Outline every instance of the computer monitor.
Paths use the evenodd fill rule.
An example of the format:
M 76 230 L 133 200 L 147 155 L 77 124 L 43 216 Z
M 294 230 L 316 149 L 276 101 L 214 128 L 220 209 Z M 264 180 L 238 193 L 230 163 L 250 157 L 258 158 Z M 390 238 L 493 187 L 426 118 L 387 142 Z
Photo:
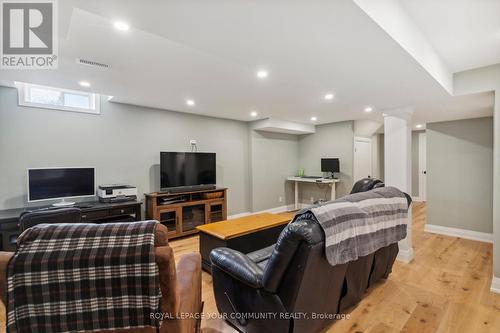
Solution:
M 324 172 L 336 173 L 340 172 L 340 167 L 339 158 L 322 158 L 321 161 L 321 171 Z
M 28 169 L 28 201 L 33 202 L 47 200 L 62 199 L 62 201 L 52 205 L 56 206 L 67 206 L 72 205 L 75 203 L 65 201 L 66 198 L 74 198 L 95 196 L 96 187 L 95 186 L 95 168 L 83 167 L 74 167 L 72 168 L 32 168 Z

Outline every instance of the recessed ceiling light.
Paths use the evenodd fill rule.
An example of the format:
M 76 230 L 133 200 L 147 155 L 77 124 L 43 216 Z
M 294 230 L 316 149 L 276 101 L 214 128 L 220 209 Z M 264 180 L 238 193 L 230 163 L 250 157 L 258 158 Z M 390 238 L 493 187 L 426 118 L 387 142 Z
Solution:
M 373 108 L 371 107 L 367 107 L 363 110 L 368 113 L 373 111 Z
M 86 81 L 80 81 L 79 84 L 80 86 L 85 87 L 90 87 L 90 83 Z
M 128 31 L 130 28 L 129 24 L 125 23 L 127 22 L 120 21 L 116 21 L 114 22 L 114 26 L 117 30 L 124 31 Z
M 331 93 L 327 93 L 326 95 L 325 93 L 324 99 L 327 100 L 332 100 L 334 97 L 335 96 Z
M 313 116 L 309 119 L 312 121 L 317 121 L 317 117 Z
M 191 99 L 187 99 L 189 100 L 186 100 L 186 104 L 189 106 L 193 106 L 195 105 L 195 101 Z
M 422 124 L 418 124 L 414 127 L 418 128 L 422 128 L 424 126 Z
M 259 114 L 255 111 L 253 111 L 249 114 L 253 117 L 255 117 Z
M 256 74 L 258 78 L 263 79 L 267 78 L 269 74 L 268 71 L 264 70 L 260 70 L 256 72 L 258 73 Z

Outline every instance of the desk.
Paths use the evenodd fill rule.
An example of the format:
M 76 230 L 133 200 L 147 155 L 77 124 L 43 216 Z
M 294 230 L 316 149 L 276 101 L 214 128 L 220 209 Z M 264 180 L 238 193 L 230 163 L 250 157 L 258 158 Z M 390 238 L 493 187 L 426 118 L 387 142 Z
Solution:
M 82 223 L 89 223 L 124 222 L 138 221 L 142 220 L 141 211 L 142 202 L 138 201 L 134 201 L 110 203 L 93 202 L 79 202 L 74 207 L 80 208 L 82 212 Z M 0 210 L 0 250 L 5 251 L 14 251 L 16 247 L 16 241 L 20 232 L 19 227 L 19 218 L 22 213 L 28 211 L 35 211 L 39 209 L 53 208 L 50 206 L 44 206 L 42 207 L 28 207 L 4 210 Z
M 299 209 L 299 201 L 298 197 L 299 193 L 299 183 L 308 183 L 323 184 L 327 184 L 332 187 L 331 188 L 331 200 L 335 200 L 336 198 L 336 184 L 340 181 L 339 179 L 325 178 L 305 178 L 295 176 L 287 177 L 288 182 L 289 181 L 293 181 L 295 184 L 295 201 L 294 206 L 295 210 Z

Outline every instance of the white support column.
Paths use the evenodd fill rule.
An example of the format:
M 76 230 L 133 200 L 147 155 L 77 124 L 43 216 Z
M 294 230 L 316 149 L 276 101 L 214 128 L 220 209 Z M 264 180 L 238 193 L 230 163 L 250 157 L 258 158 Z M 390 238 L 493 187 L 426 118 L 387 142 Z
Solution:
M 294 181 L 294 209 L 297 210 L 299 209 L 299 183 L 298 181 Z
M 384 160 L 385 166 L 385 182 L 387 186 L 393 186 L 411 195 L 411 128 L 411 117 L 413 112 L 413 108 L 403 108 L 386 111 L 384 114 L 384 136 L 385 156 Z M 413 261 L 412 232 L 412 212 L 410 208 L 408 218 L 407 237 L 403 240 L 399 242 L 399 252 L 397 260 L 407 263 Z
M 493 276 L 490 290 L 495 293 L 500 294 L 500 205 L 498 204 L 500 200 L 500 79 L 498 79 L 497 89 L 495 91 L 494 122 L 494 133 L 493 156 L 494 161 L 493 165 L 493 235 L 494 239 L 493 246 Z

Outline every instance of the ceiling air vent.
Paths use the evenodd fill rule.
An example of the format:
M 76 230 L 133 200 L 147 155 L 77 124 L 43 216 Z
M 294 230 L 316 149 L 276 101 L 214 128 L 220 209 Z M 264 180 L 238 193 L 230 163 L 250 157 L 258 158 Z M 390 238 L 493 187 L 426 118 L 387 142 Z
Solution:
M 78 58 L 77 57 L 76 62 L 79 64 L 95 67 L 107 69 L 108 68 L 110 68 L 110 65 L 101 63 L 95 61 Z

